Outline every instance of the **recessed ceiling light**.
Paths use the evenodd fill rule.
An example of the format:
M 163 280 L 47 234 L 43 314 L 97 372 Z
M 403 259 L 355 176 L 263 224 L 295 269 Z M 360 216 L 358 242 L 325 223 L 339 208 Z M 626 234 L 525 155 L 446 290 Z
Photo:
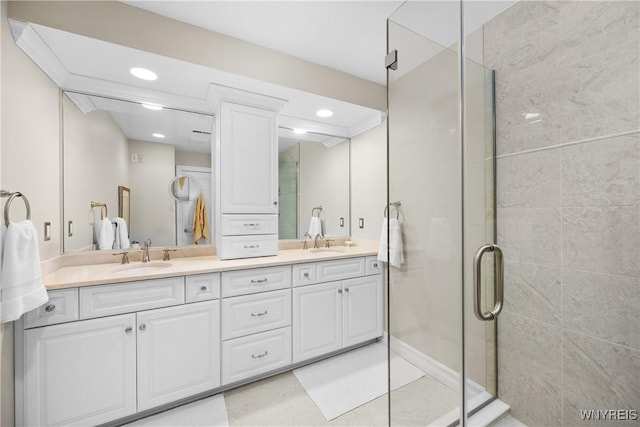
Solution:
M 161 138 L 159 139 L 165 138 L 165 135 L 158 133 L 153 133 L 152 136 L 156 138 Z
M 156 74 L 150 70 L 143 68 L 137 67 L 135 67 L 130 69 L 130 73 L 134 76 L 140 79 L 150 81 L 157 80 L 157 77 L 158 78 Z
M 163 110 L 163 107 L 159 105 L 143 103 L 142 106 L 147 109 L 156 111 Z
M 307 132 L 306 130 L 300 129 L 293 129 L 293 132 L 296 134 L 306 134 Z
M 326 109 L 321 109 L 316 112 L 316 114 L 317 116 L 325 118 L 331 117 L 333 114 L 334 113 L 330 110 Z

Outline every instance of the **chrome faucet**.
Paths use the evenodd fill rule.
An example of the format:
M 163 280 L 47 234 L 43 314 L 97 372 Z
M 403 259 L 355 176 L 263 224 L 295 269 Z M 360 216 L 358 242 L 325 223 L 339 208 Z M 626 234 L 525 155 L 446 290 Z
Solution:
M 314 249 L 318 249 L 319 248 L 318 243 L 318 238 L 322 239 L 324 238 L 319 235 L 321 234 L 316 234 L 315 238 L 314 239 Z
M 150 259 L 149 249 L 151 244 L 151 240 L 150 239 L 146 239 L 148 240 L 144 242 L 143 250 L 142 261 L 143 263 L 152 261 Z

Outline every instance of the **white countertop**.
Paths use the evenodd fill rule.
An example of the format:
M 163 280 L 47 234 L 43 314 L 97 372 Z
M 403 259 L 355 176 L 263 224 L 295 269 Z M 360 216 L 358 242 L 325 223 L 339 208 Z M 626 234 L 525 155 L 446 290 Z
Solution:
M 364 256 L 377 255 L 378 246 L 373 244 L 361 244 L 352 247 L 338 246 L 327 249 L 327 253 L 298 249 L 280 250 L 277 256 L 228 260 L 221 260 L 215 256 L 207 256 L 174 258 L 167 262 L 172 265 L 165 267 L 137 268 L 130 271 L 114 271 L 124 267 L 144 266 L 141 262 L 137 261 L 124 266 L 118 263 L 98 264 L 64 267 L 43 277 L 43 282 L 48 290 L 141 280 L 242 269 L 274 266 Z M 151 261 L 156 266 L 164 261 Z

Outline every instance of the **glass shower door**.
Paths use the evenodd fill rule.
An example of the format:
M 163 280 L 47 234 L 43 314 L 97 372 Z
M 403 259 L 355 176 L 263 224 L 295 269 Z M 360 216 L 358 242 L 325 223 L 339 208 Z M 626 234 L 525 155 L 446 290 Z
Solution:
M 493 74 L 466 56 L 463 64 L 460 58 L 460 4 L 456 2 L 406 2 L 387 21 L 388 52 L 397 52 L 387 57 L 388 119 L 388 182 L 389 224 L 397 218 L 402 230 L 404 262 L 388 268 L 388 326 L 390 353 L 390 425 L 453 425 L 467 421 L 461 414 L 471 412 L 492 400 L 496 393 L 495 333 L 496 321 L 479 321 L 473 313 L 473 259 L 478 249 L 488 242 L 494 242 L 494 198 Z M 481 289 L 479 295 L 484 310 L 493 300 L 493 253 L 487 253 L 481 260 Z M 407 383 L 407 363 L 420 370 L 423 377 Z M 465 67 L 466 78 L 462 79 L 461 64 Z

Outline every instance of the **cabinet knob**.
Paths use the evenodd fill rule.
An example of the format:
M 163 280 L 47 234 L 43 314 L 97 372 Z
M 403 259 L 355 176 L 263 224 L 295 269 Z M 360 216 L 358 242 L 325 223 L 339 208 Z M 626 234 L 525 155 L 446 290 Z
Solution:
M 139 330 L 142 331 L 146 330 L 146 324 L 142 324 L 139 326 Z
M 125 333 L 131 333 L 133 328 L 131 327 L 126 327 L 125 329 Z
M 377 263 L 373 263 L 373 267 L 376 268 L 378 267 L 378 263 L 376 262 Z
M 309 276 L 309 273 L 307 272 L 306 272 L 302 275 L 306 278 L 310 277 Z
M 278 205 L 278 201 L 274 201 L 273 204 L 274 205 Z
M 349 293 L 347 292 L 349 292 L 349 288 L 345 288 L 345 290 L 344 288 L 345 292 Z
M 200 287 L 201 292 L 202 291 L 206 291 L 207 290 L 207 286 L 204 286 L 204 285 Z
M 338 289 L 338 293 L 341 294 L 343 293 L 342 289 Z
M 55 310 L 56 306 L 54 304 L 50 304 L 46 306 L 45 309 L 46 312 L 53 312 Z

